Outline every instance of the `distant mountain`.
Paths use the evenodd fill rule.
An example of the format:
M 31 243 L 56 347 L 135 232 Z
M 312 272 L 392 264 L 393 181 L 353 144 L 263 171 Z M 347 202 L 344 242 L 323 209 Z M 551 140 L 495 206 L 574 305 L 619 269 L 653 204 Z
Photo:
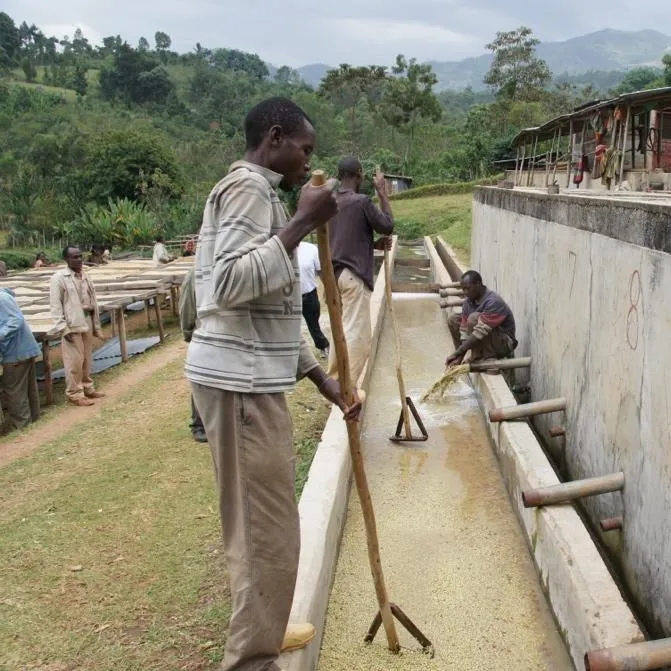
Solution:
M 660 67 L 664 52 L 671 49 L 671 37 L 654 30 L 647 30 L 632 32 L 607 29 L 561 42 L 540 43 L 537 49 L 538 56 L 545 60 L 555 75 L 579 75 L 593 71 L 612 71 L 623 72 L 634 67 L 649 65 Z M 492 58 L 490 54 L 458 61 L 429 61 L 438 77 L 437 91 L 448 89 L 463 89 L 470 86 L 475 90 L 485 89 L 482 80 L 489 68 Z M 316 87 L 326 72 L 333 67 L 322 64 L 310 64 L 297 69 L 307 83 Z

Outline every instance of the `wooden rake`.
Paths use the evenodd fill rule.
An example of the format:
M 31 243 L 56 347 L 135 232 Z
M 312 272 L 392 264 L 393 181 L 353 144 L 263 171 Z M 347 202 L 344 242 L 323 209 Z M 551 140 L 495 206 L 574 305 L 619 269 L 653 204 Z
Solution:
M 433 645 L 412 622 L 399 607 L 389 601 L 382 568 L 374 510 L 367 480 L 361 449 L 359 425 L 358 421 L 347 421 L 348 440 L 356 486 L 361 505 L 365 527 L 369 561 L 379 607 L 379 611 L 364 639 L 368 643 L 372 642 L 381 624 L 385 630 L 389 650 L 396 654 L 401 650 L 394 622 L 394 617 L 415 637 L 422 646 L 424 652 L 433 656 L 434 652 Z M 352 404 L 354 400 L 353 388 L 349 367 L 348 351 L 343 328 L 339 293 L 333 269 L 329 242 L 328 223 L 317 228 L 317 240 L 326 301 L 328 309 L 341 391 L 347 403 Z M 325 172 L 318 170 L 312 173 L 311 185 L 315 188 L 327 188 Z
M 405 386 L 402 369 L 401 341 L 400 334 L 393 307 L 392 290 L 392 271 L 389 256 L 389 251 L 385 249 L 384 254 L 385 287 L 387 310 L 391 320 L 395 339 L 395 357 L 396 373 L 401 404 L 401 411 L 395 434 L 388 439 L 395 442 L 421 442 L 428 440 L 428 433 L 411 398 L 406 395 Z M 421 432 L 421 436 L 413 436 L 410 420 L 410 413 L 413 416 Z

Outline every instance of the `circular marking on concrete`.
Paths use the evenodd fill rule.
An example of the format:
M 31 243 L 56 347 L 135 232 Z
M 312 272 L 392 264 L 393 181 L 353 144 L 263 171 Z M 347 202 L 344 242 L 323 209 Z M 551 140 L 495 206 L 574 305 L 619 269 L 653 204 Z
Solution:
M 635 307 L 637 307 L 641 296 L 641 289 L 642 291 L 641 283 L 640 274 L 638 270 L 634 270 L 632 274 L 630 280 L 630 285 L 629 289 L 630 297 L 630 304 Z
M 639 333 L 639 324 L 638 311 L 636 306 L 632 304 L 629 310 L 627 318 L 627 342 L 632 350 L 636 350 L 638 345 Z

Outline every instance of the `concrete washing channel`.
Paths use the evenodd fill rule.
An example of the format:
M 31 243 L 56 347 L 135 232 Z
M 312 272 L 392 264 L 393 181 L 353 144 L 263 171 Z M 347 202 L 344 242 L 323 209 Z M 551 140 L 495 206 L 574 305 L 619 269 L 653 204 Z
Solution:
M 401 655 L 388 652 L 383 629 L 371 645 L 362 641 L 378 609 L 367 557 L 363 520 L 356 492 L 351 492 L 351 471 L 346 428 L 339 411 L 333 410 L 325 428 L 300 501 L 302 549 L 291 621 L 311 621 L 318 629 L 317 639 L 304 650 L 284 656 L 279 665 L 288 671 L 374 671 L 427 669 L 527 671 L 584 669 L 585 652 L 643 640 L 643 636 L 578 514 L 570 504 L 529 509 L 522 506 L 521 490 L 560 482 L 527 422 L 488 423 L 487 410 L 517 404 L 503 376 L 471 374 L 469 381 L 460 382 L 439 401 L 419 404 L 419 398 L 442 371 L 445 356 L 452 346 L 446 323 L 447 310 L 440 310 L 438 294 L 394 294 L 394 307 L 400 326 L 407 393 L 414 399 L 430 437 L 425 443 L 391 443 L 388 438 L 394 432 L 400 408 L 394 368 L 394 342 L 391 325 L 385 321 L 384 273 L 378 273 L 372 301 L 373 351 L 358 386 L 368 391 L 362 424 L 362 447 L 377 520 L 382 560 L 389 594 L 431 640 L 436 654 L 431 660 L 400 626 Z M 420 258 L 424 257 L 434 283 L 445 285 L 456 280 L 462 270 L 440 237 L 436 246 L 426 237 Z M 400 251 L 396 241 L 390 257 L 393 263 Z M 401 267 L 395 277 L 408 281 Z

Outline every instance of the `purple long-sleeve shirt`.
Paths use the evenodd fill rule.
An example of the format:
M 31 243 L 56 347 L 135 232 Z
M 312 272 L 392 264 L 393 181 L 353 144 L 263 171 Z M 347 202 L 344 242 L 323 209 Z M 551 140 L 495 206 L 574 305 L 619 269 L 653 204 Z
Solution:
M 383 212 L 375 206 L 370 197 L 347 189 L 339 189 L 336 194 L 339 210 L 329 227 L 331 252 L 334 269 L 337 276 L 345 267 L 361 278 L 369 289 L 373 291 L 374 259 L 374 232 L 383 235 L 392 235 L 394 224 L 393 216 Z

